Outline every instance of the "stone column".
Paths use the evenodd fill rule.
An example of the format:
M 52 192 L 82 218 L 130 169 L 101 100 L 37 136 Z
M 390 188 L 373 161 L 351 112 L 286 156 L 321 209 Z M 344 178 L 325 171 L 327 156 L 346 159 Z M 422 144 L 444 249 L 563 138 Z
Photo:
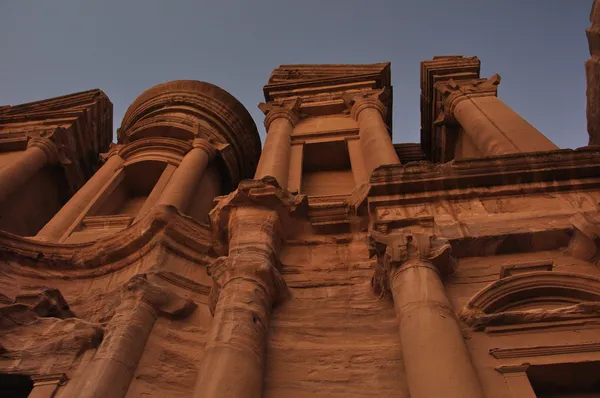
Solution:
M 559 149 L 540 132 L 504 103 L 496 97 L 497 91 L 497 86 L 500 82 L 500 76 L 496 74 L 489 79 L 481 79 L 476 81 L 458 82 L 451 80 L 437 83 L 435 87 L 445 98 L 443 104 L 444 109 L 436 123 L 445 122 L 457 122 L 472 141 L 483 156 L 487 156 L 526 152 L 549 151 Z
M 32 178 L 42 169 L 47 165 L 58 163 L 59 155 L 57 147 L 49 138 L 43 137 L 35 137 L 28 141 L 26 150 L 15 160 L 0 168 L 0 204 L 4 201 Z
M 372 283 L 377 294 L 388 293 L 393 297 L 398 322 L 404 361 L 411 398 L 445 397 L 450 398 L 480 398 L 484 396 L 475 372 L 461 332 L 458 320 L 448 300 L 439 271 L 453 268 L 453 261 L 450 255 L 450 245 L 445 241 L 420 234 L 389 236 L 373 232 L 372 236 L 376 242 L 373 247 L 378 256 L 378 266 Z
M 367 176 L 371 174 L 373 170 L 380 166 L 385 165 L 400 164 L 400 162 L 393 145 L 385 123 L 384 118 L 386 111 L 385 105 L 378 99 L 379 93 L 353 97 L 350 101 L 352 105 L 351 112 L 352 117 L 358 121 L 359 129 L 360 145 L 362 149 L 362 156 L 365 169 Z
M 193 140 L 193 148 L 185 156 L 180 164 L 174 172 L 157 201 L 156 205 L 174 205 L 181 213 L 185 212 L 192 197 L 208 166 L 210 161 L 216 156 L 216 149 L 205 139 L 198 138 Z
M 267 131 L 267 136 L 257 168 L 254 179 L 260 179 L 267 176 L 273 176 L 282 188 L 286 189 L 288 185 L 291 151 L 291 137 L 293 129 L 298 119 L 298 113 L 301 101 L 297 100 L 293 104 L 289 105 L 281 104 L 266 104 L 262 103 L 258 106 L 266 115 L 264 123 Z
M 103 340 L 93 358 L 87 366 L 81 380 L 68 384 L 62 396 L 82 398 L 124 397 L 126 394 L 155 322 L 159 314 L 178 318 L 187 316 L 197 307 L 191 300 L 185 300 L 162 288 L 148 281 L 145 275 L 136 275 L 128 283 L 123 290 L 121 303 L 106 328 Z
M 215 282 L 211 296 L 211 309 L 215 315 L 209 334 L 194 393 L 194 398 L 260 398 L 262 393 L 266 340 L 271 309 L 273 305 L 287 290 L 284 282 L 275 266 L 276 260 L 279 218 L 276 212 L 265 208 L 251 207 L 238 207 L 232 209 L 228 224 L 229 234 L 229 257 L 218 259 L 210 268 L 211 274 Z
M 82 213 L 96 196 L 100 193 L 103 188 L 111 179 L 123 166 L 124 160 L 118 155 L 121 145 L 114 145 L 106 155 L 107 160 L 102 166 L 73 196 L 47 224 L 40 230 L 36 236 L 37 239 L 51 242 L 58 242 L 60 239 L 80 217 Z
M 586 61 L 585 66 L 587 82 L 587 88 L 586 92 L 587 98 L 587 127 L 589 135 L 589 145 L 600 145 L 600 1 L 594 0 L 590 17 L 591 26 L 586 30 L 591 58 Z

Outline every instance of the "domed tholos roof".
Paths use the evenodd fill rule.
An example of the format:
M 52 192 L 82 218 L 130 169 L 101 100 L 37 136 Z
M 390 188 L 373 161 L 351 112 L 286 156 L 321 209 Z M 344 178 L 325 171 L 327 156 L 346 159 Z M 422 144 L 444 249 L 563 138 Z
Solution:
M 228 165 L 233 181 L 253 177 L 261 151 L 260 138 L 255 123 L 246 108 L 234 97 L 226 91 L 210 83 L 192 80 L 179 80 L 159 84 L 143 92 L 128 108 L 118 131 L 118 141 L 125 144 L 140 139 L 150 137 L 165 137 L 186 140 L 199 136 L 218 143 L 230 145 L 228 159 L 224 159 Z

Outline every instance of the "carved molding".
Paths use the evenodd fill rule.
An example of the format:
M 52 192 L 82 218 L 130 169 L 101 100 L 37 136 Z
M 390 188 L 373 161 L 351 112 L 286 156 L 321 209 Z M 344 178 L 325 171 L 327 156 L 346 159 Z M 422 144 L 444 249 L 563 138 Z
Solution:
M 130 227 L 104 238 L 89 242 L 73 244 L 62 244 L 46 242 L 20 237 L 0 230 L 0 253 L 7 269 L 14 274 L 37 278 L 45 278 L 60 272 L 62 278 L 73 279 L 94 277 L 109 274 L 136 262 L 155 248 L 161 246 L 194 262 L 203 262 L 205 257 L 214 258 L 223 250 L 209 227 L 181 214 L 172 206 L 155 206 L 152 210 Z
M 377 255 L 377 263 L 371 283 L 374 293 L 380 296 L 391 296 L 391 281 L 394 273 L 411 264 L 415 263 L 430 267 L 442 275 L 447 275 L 453 272 L 455 265 L 455 261 L 451 254 L 452 249 L 447 240 L 431 235 L 416 233 L 407 233 L 387 234 L 375 231 L 371 231 L 368 237 L 369 254 L 371 258 Z
M 461 311 L 460 318 L 467 324 L 476 329 L 481 329 L 487 326 L 506 325 L 541 322 L 548 322 L 600 316 L 600 278 L 587 275 L 561 272 L 546 272 L 542 271 L 515 275 L 501 279 L 489 285 L 474 296 Z M 536 303 L 556 303 L 556 308 L 538 308 L 519 310 L 520 305 L 535 306 Z
M 429 193 L 433 191 L 441 191 L 448 196 L 448 187 L 455 189 L 471 189 L 476 195 L 475 188 L 519 184 L 522 190 L 525 182 L 535 179 L 536 184 L 547 182 L 554 184 L 563 181 L 573 186 L 573 180 L 578 180 L 583 172 L 588 176 L 600 175 L 600 150 L 596 147 L 586 147 L 575 150 L 565 149 L 536 153 L 501 155 L 461 160 L 443 164 L 435 164 L 423 162 L 401 165 L 393 165 L 383 166 L 373 171 L 370 177 L 370 197 L 412 193 Z M 544 192 L 538 188 L 538 192 Z
M 123 146 L 119 145 L 114 146 L 108 154 L 104 156 L 106 159 L 111 156 L 118 155 L 125 161 L 125 166 L 142 161 L 159 161 L 164 162 L 178 166 L 181 162 L 183 158 L 192 148 L 191 144 L 184 141 L 171 138 L 155 137 L 151 137 L 137 140 L 129 144 Z
M 536 346 L 512 348 L 494 348 L 489 350 L 490 355 L 497 359 L 516 358 L 526 357 L 545 356 L 571 354 L 594 352 L 600 352 L 600 342 L 590 342 L 592 343 L 572 344 L 568 344 L 549 346 Z

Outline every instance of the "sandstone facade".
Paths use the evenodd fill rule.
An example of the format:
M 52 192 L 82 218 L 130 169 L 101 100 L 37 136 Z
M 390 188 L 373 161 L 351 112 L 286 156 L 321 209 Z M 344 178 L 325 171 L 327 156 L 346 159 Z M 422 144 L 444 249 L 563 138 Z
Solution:
M 146 90 L 130 105 L 118 130 L 118 143 L 111 144 L 112 106 L 104 93 L 95 90 L 23 105 L 0 107 L 0 397 L 406 397 L 419 398 L 600 397 L 600 149 L 592 145 L 578 150 L 560 149 L 498 98 L 499 75 L 481 79 L 477 57 L 435 57 L 421 64 L 421 143 L 392 144 L 392 91 L 390 63 L 362 65 L 282 65 L 273 71 L 264 89 L 265 141 L 262 153 L 257 129 L 246 109 L 225 90 L 200 81 L 172 81 Z M 594 118 L 594 58 L 587 63 L 591 144 L 600 125 Z M 587 31 L 592 44 L 595 27 Z

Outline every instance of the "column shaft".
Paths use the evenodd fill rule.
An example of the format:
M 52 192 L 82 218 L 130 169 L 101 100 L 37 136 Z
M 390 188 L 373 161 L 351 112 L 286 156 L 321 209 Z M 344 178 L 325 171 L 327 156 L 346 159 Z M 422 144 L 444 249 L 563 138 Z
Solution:
M 458 322 L 447 298 L 443 284 L 435 268 L 429 263 L 417 260 L 407 262 L 392 274 L 392 292 L 399 325 L 404 360 L 411 398 L 428 398 L 435 397 L 458 398 L 482 398 L 483 394 L 476 374 L 473 368 Z
M 60 210 L 38 233 L 35 237 L 43 240 L 57 243 L 60 239 L 81 215 L 81 214 L 102 189 L 123 165 L 123 159 L 116 154 L 112 154 L 106 162 L 73 196 Z
M 41 139 L 48 142 L 43 144 L 37 142 L 39 139 L 31 139 L 27 149 L 18 158 L 0 169 L 0 203 L 7 199 L 11 195 L 37 174 L 43 167 L 52 162 L 47 150 L 41 145 L 54 145 L 47 139 Z
M 291 148 L 291 137 L 293 125 L 289 119 L 284 117 L 277 117 L 270 122 L 266 139 L 255 175 L 255 179 L 260 179 L 266 176 L 270 176 L 274 177 L 282 188 L 287 188 L 289 176 L 289 172 Z
M 383 105 L 377 100 L 371 100 L 367 102 L 363 99 L 356 102 L 354 106 L 359 109 L 354 111 L 359 125 L 359 134 L 363 155 L 364 166 L 366 170 L 366 174 L 370 175 L 375 168 L 384 165 L 400 164 L 400 162 L 393 145 L 386 126 L 382 116 Z M 377 101 L 377 104 L 372 104 L 373 101 Z
M 148 303 L 138 298 L 131 297 L 123 301 L 110 321 L 103 340 L 91 362 L 87 365 L 84 376 L 79 383 L 67 384 L 63 397 L 89 398 L 101 398 L 106 397 L 117 398 L 125 396 L 130 384 L 139 361 L 143 353 L 157 316 L 156 310 Z
M 239 397 L 258 398 L 262 397 L 262 385 L 266 339 L 271 302 L 264 289 L 252 281 L 239 278 L 232 280 L 223 287 L 216 308 L 212 327 L 208 339 L 194 395 L 195 398 L 235 398 Z
M 209 163 L 215 154 L 209 143 L 203 140 L 194 140 L 194 148 L 187 153 L 180 164 L 174 172 L 157 201 L 157 205 L 174 205 L 181 213 L 185 212 L 198 184 L 202 178 L 207 168 Z
M 230 233 L 229 248 L 229 256 L 226 261 L 226 271 L 221 272 L 223 279 L 217 276 L 218 283 L 222 286 L 214 313 L 214 317 L 194 393 L 194 398 L 235 398 L 239 397 L 260 398 L 262 394 L 266 339 L 271 308 L 276 297 L 278 271 L 274 268 L 275 248 L 274 228 L 278 221 L 277 214 L 271 210 L 256 208 L 235 208 L 229 222 Z
M 454 106 L 453 117 L 459 122 L 463 129 L 484 156 L 507 154 L 512 153 L 546 151 L 559 149 L 539 131 L 503 102 L 495 96 L 486 96 L 468 97 L 461 100 Z

